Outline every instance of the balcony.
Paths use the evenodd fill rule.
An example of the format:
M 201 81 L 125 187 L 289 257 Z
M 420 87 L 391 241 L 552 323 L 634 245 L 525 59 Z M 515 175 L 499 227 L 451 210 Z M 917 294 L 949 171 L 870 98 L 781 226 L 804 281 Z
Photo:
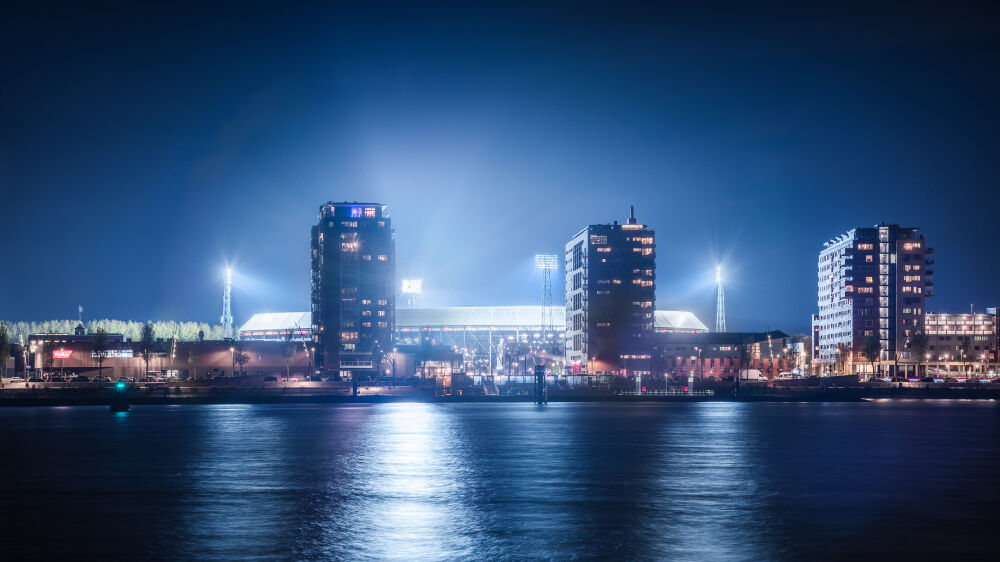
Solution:
M 340 369 L 369 369 L 373 368 L 373 363 L 371 360 L 367 361 L 359 360 L 345 360 L 340 362 Z

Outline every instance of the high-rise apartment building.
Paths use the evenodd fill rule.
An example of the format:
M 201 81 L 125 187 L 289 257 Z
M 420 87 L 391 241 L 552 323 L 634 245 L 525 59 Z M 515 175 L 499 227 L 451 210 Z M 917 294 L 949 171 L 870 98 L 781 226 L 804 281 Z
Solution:
M 384 354 L 392 349 L 395 309 L 395 242 L 387 207 L 376 203 L 329 203 L 321 205 L 319 221 L 312 229 L 312 331 L 316 349 L 317 367 L 327 374 L 347 378 L 372 376 L 380 366 Z
M 898 364 L 914 363 L 907 346 L 909 337 L 915 330 L 924 330 L 925 299 L 932 296 L 932 251 L 917 228 L 905 228 L 898 225 L 881 224 L 874 227 L 858 227 L 828 242 L 818 256 L 818 313 L 813 316 L 813 366 L 827 372 L 864 373 L 870 371 L 870 364 L 863 354 L 865 337 L 877 337 L 881 350 L 879 362 L 888 366 L 884 371 L 892 374 Z
M 654 333 L 655 289 L 655 232 L 636 221 L 633 209 L 627 224 L 590 225 L 574 236 L 565 246 L 566 346 L 566 363 L 571 372 L 632 374 L 649 372 Z

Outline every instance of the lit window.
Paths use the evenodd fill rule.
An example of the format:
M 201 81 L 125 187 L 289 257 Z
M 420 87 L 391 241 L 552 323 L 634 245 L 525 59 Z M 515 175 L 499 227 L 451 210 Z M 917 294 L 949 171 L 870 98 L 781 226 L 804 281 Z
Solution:
M 366 207 L 364 210 L 364 216 L 367 218 L 375 218 L 376 216 L 376 209 L 373 207 Z

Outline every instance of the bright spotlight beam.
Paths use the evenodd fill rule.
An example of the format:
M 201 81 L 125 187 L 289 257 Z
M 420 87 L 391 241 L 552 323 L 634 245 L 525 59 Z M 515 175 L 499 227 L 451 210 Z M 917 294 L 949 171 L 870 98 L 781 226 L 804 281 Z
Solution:
M 558 256 L 554 254 L 535 254 L 535 270 L 556 270 L 558 267 Z

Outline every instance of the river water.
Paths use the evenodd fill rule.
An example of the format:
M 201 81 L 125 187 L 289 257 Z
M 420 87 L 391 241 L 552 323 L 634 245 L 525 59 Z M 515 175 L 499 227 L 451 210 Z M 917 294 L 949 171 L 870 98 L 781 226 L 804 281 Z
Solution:
M 863 558 L 956 559 L 991 558 L 1000 530 L 1000 405 L 992 401 L 895 401 L 852 403 L 652 403 L 454 404 L 137 406 L 129 413 L 113 414 L 100 407 L 0 408 L 1 535 L 3 558 L 232 559 L 606 559 L 781 560 Z

